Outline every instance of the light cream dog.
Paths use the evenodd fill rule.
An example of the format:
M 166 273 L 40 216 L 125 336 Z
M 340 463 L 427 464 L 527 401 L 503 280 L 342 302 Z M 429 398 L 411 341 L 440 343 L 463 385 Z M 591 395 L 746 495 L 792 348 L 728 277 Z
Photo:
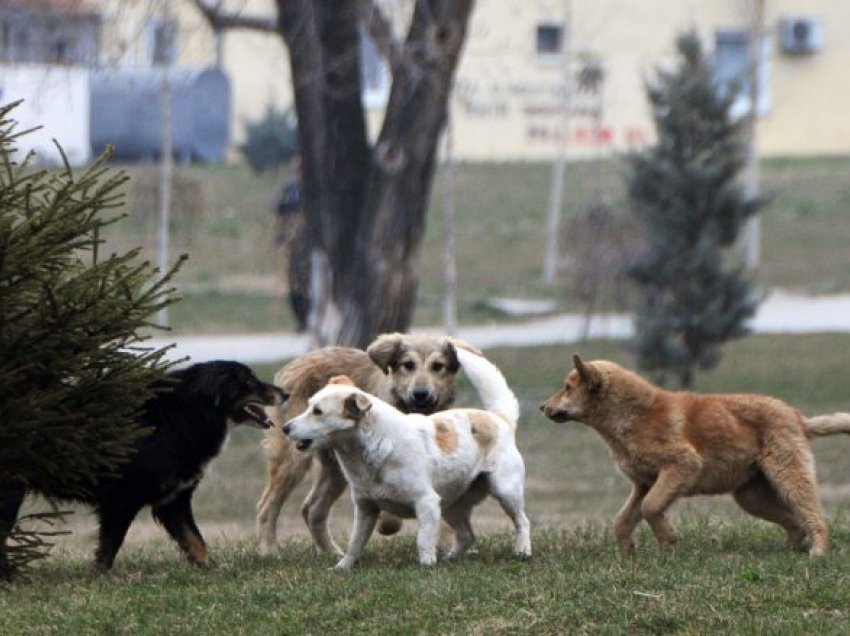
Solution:
M 529 522 L 524 512 L 524 463 L 515 443 L 515 430 L 520 406 L 500 371 L 483 357 L 458 348 L 459 362 L 483 401 L 486 410 L 454 409 L 430 415 L 405 414 L 386 402 L 355 387 L 347 377 L 336 378 L 310 399 L 307 409 L 284 426 L 283 431 L 302 448 L 332 447 L 350 484 L 355 509 L 354 522 L 348 549 L 336 567 L 347 570 L 357 563 L 376 524 L 381 509 L 406 518 L 415 517 L 419 524 L 417 543 L 420 564 L 435 564 L 441 516 L 455 532 L 455 545 L 448 558 L 460 557 L 475 540 L 470 521 L 471 509 L 489 493 L 494 496 L 511 519 L 515 529 L 515 553 L 526 558 L 531 555 Z
M 302 515 L 317 545 L 325 552 L 343 554 L 330 536 L 327 520 L 332 506 L 346 488 L 346 482 L 332 451 L 327 449 L 312 453 L 299 452 L 292 441 L 281 434 L 280 427 L 305 409 L 309 398 L 335 376 L 346 375 L 361 389 L 391 403 L 402 411 L 428 414 L 450 408 L 454 400 L 459 362 L 456 355 L 456 347 L 479 352 L 468 343 L 444 336 L 393 333 L 379 336 L 365 351 L 343 347 L 327 347 L 313 351 L 285 365 L 275 376 L 274 382 L 290 396 L 285 405 L 269 411 L 275 426 L 269 433 L 264 445 L 268 469 L 267 484 L 257 505 L 257 525 L 261 552 L 269 552 L 275 547 L 277 520 L 284 502 L 310 469 L 313 459 L 318 459 L 313 486 L 302 506 Z M 383 514 L 378 530 L 384 534 L 391 534 L 400 528 L 400 520 Z

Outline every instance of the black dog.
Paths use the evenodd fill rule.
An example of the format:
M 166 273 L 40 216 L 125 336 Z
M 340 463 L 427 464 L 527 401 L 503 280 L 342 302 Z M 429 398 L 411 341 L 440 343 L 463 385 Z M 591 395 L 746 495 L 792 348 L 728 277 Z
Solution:
M 154 519 L 160 523 L 194 564 L 207 563 L 207 548 L 193 517 L 190 500 L 202 476 L 205 465 L 218 454 L 227 435 L 228 422 L 268 428 L 272 425 L 263 408 L 285 400 L 285 393 L 272 385 L 261 382 L 248 367 L 232 361 L 214 361 L 194 365 L 168 374 L 169 379 L 152 385 L 158 393 L 145 404 L 139 424 L 152 430 L 140 439 L 128 462 L 118 467 L 117 474 L 100 477 L 91 495 L 83 501 L 94 506 L 99 519 L 99 543 L 96 554 L 96 565 L 103 570 L 110 569 L 131 523 L 141 508 L 150 504 Z M 1 494 L 4 500 L 0 506 L 0 528 L 14 525 L 26 488 L 3 488 Z M 76 499 L 61 492 L 40 493 L 56 499 Z

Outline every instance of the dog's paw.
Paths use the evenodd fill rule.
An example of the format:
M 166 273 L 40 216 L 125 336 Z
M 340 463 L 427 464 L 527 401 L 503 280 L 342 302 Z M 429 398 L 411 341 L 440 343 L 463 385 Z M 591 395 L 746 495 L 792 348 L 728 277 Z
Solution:
M 531 559 L 532 555 L 532 551 L 530 547 L 529 547 L 518 550 L 515 551 L 515 556 L 523 560 L 527 560 Z
M 637 551 L 634 541 L 629 540 L 627 541 L 621 542 L 618 546 L 621 557 L 631 557 L 635 555 Z
M 258 546 L 258 553 L 262 556 L 269 556 L 273 554 L 276 550 L 276 546 L 273 542 L 272 544 L 261 541 Z
M 343 558 L 335 565 L 333 569 L 337 571 L 350 571 L 354 567 L 355 563 L 354 561 L 349 559 Z
M 434 565 L 438 562 L 435 554 L 429 554 L 427 555 L 420 555 L 419 560 L 420 565 L 429 567 Z

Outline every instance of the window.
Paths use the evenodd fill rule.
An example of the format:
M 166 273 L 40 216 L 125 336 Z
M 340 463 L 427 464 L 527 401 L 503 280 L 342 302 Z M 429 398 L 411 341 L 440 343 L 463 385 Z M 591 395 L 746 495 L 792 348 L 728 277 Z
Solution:
M 55 14 L 38 9 L 26 10 L 6 10 L 0 6 L 0 60 L 7 63 L 64 64 L 86 64 L 96 59 L 100 37 L 100 18 L 96 15 Z
M 151 63 L 156 66 L 167 66 L 172 64 L 176 61 L 177 53 L 177 22 L 171 19 L 166 20 L 160 19 L 155 19 L 151 26 Z
M 715 39 L 714 72 L 718 87 L 722 94 L 727 94 L 731 91 L 736 91 L 737 96 L 732 107 L 732 115 L 740 117 L 750 112 L 750 83 L 749 68 L 750 64 L 749 33 L 743 30 L 725 30 L 716 32 Z M 770 48 L 768 39 L 763 36 L 761 44 L 761 62 L 758 70 L 760 95 L 757 109 L 758 115 L 764 115 L 769 111 L 770 105 L 769 76 L 769 58 Z
M 381 55 L 368 33 L 361 26 L 360 34 L 362 100 L 365 108 L 380 108 L 385 105 L 389 94 L 390 76 L 388 66 L 385 59 Z
M 536 51 L 538 56 L 545 57 L 560 56 L 564 50 L 564 25 L 548 23 L 542 23 L 537 26 L 536 39 Z

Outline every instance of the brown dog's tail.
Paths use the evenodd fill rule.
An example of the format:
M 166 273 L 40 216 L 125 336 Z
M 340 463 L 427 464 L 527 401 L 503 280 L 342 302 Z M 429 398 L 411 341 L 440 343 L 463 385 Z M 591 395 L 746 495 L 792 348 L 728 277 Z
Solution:
M 841 412 L 831 414 L 805 418 L 805 424 L 806 432 L 809 437 L 814 437 L 827 436 L 839 434 L 850 434 L 850 413 Z

